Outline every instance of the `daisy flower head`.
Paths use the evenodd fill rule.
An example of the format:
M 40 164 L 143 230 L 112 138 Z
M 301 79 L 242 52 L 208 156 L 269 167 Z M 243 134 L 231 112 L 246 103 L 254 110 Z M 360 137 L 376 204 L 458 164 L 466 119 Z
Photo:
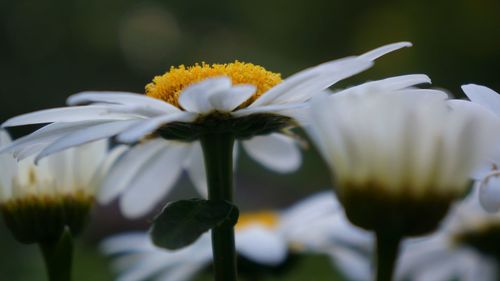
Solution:
M 2 152 L 10 152 L 24 156 L 36 154 L 36 160 L 68 148 L 100 139 L 111 138 L 121 143 L 132 144 L 131 149 L 117 162 L 103 188 L 101 201 L 105 203 L 124 193 L 120 201 L 121 208 L 127 217 L 138 217 L 152 209 L 175 182 L 182 169 L 186 169 L 199 192 L 206 195 L 205 169 L 200 152 L 220 144 L 222 139 L 227 139 L 223 146 L 232 147 L 235 139 L 240 142 L 251 157 L 275 171 L 288 172 L 297 169 L 301 161 L 297 141 L 282 131 L 295 124 L 294 118 L 300 118 L 306 100 L 339 81 L 369 68 L 378 57 L 401 48 L 411 46 L 407 41 L 384 46 L 361 55 L 328 62 L 302 71 L 282 80 L 280 75 L 253 64 L 240 62 L 210 65 L 203 63 L 188 67 L 184 66 L 174 67 L 164 74 L 156 77 L 146 87 L 146 95 L 120 92 L 84 92 L 68 97 L 69 107 L 44 110 L 15 117 L 3 122 L 3 127 L 40 123 L 50 124 L 19 140 Z
M 480 182 L 480 186 L 479 199 L 481 204 L 487 211 L 494 212 L 498 211 L 500 207 L 500 144 L 497 144 L 497 150 L 490 154 L 484 166 L 479 169 L 474 175 L 474 178 Z M 463 91 L 472 102 L 484 107 L 498 117 L 500 123 L 500 95 L 491 89 L 484 86 L 474 84 L 462 85 Z
M 498 245 L 498 239 L 500 232 L 500 215 L 488 213 L 480 206 L 478 198 L 479 194 L 478 186 L 475 186 L 474 190 L 462 201 L 453 206 L 448 216 L 435 234 L 417 240 L 408 240 L 402 248 L 402 252 L 397 274 L 401 280 L 423 280 L 428 281 L 449 280 L 472 281 L 489 281 L 498 280 L 499 273 L 497 267 L 500 260 L 500 249 Z
M 403 236 L 423 234 L 433 230 L 446 213 L 452 201 L 464 194 L 468 186 L 471 173 L 492 149 L 498 137 L 498 124 L 491 113 L 468 101 L 447 99 L 447 94 L 441 91 L 429 89 L 420 89 L 413 87 L 423 82 L 422 75 L 407 75 L 371 82 L 327 96 L 318 97 L 312 101 L 310 110 L 311 122 L 308 128 L 310 135 L 330 167 L 339 196 L 349 218 L 354 224 L 375 232 L 390 230 Z
M 290 256 L 309 253 L 329 255 L 343 272 L 356 280 L 366 280 L 369 273 L 369 264 L 361 261 L 359 254 L 351 245 L 367 245 L 371 240 L 370 234 L 348 223 L 341 207 L 332 192 L 322 192 L 309 197 L 282 211 L 265 210 L 254 212 L 242 213 L 236 226 L 236 247 L 241 259 L 242 275 L 247 274 L 247 278 L 263 272 L 280 274 L 289 262 L 293 262 Z M 183 249 L 172 251 L 157 247 L 151 243 L 147 233 L 137 232 L 122 234 L 107 239 L 100 245 L 103 252 L 114 257 L 113 266 L 119 274 L 118 280 L 124 281 L 155 280 L 165 280 L 176 281 L 189 280 L 212 262 L 210 237 L 208 233 L 203 235 L 194 243 Z M 366 278 L 355 278 L 366 274 Z M 245 264 L 249 270 L 245 271 Z
M 65 228 L 68 228 L 72 235 L 77 235 L 82 231 L 94 199 L 99 183 L 110 164 L 113 153 L 107 157 L 107 142 L 99 141 L 52 155 L 42 160 L 36 166 L 31 156 L 18 162 L 13 155 L 7 154 L 0 155 L 1 170 L 0 193 L 0 209 L 7 225 L 19 241 L 24 243 L 57 240 Z M 0 131 L 0 144 L 7 147 L 11 141 L 9 136 L 6 132 Z

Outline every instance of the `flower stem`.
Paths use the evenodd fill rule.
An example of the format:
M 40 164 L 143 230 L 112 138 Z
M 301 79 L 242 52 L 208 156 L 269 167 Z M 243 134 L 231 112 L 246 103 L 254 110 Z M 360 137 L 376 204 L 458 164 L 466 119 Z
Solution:
M 73 245 L 72 238 L 70 232 L 66 229 L 62 234 L 59 240 L 54 241 L 40 242 L 39 245 L 44 259 L 49 281 L 71 281 L 71 275 L 72 263 Z
M 200 139 L 204 155 L 209 195 L 209 200 L 222 200 L 232 202 L 233 198 L 233 153 L 234 135 L 226 133 L 205 134 Z M 233 224 L 224 223 L 212 229 L 211 233 L 212 237 L 214 272 L 216 281 L 234 281 L 237 279 L 236 258 L 234 234 Z
M 391 233 L 383 232 L 376 232 L 376 254 L 377 270 L 376 281 L 388 281 L 393 280 L 393 276 L 397 258 L 399 250 L 399 245 L 402 237 Z

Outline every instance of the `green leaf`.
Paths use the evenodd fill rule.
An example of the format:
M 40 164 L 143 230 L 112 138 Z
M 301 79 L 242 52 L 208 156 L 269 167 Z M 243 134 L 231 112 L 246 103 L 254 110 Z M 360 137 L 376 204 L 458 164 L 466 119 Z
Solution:
M 239 213 L 236 206 L 226 201 L 212 200 L 193 199 L 189 200 L 182 200 L 167 204 L 158 216 L 154 220 L 150 232 L 153 243 L 160 247 L 172 250 L 178 249 L 188 245 L 195 241 L 205 232 L 222 224 L 234 226 L 237 221 Z

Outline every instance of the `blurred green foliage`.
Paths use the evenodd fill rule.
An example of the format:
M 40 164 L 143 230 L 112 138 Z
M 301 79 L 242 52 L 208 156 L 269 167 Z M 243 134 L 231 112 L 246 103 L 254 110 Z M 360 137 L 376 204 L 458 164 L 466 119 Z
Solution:
M 415 46 L 380 59 L 374 68 L 340 84 L 344 86 L 392 75 L 423 72 L 431 76 L 435 87 L 447 88 L 456 95 L 460 95 L 459 85 L 466 83 L 479 83 L 500 91 L 499 69 L 500 65 L 500 22 L 498 15 L 500 4 L 499 0 L 389 1 L 288 0 L 216 1 L 48 0 L 0 0 L 0 122 L 11 116 L 35 110 L 63 105 L 67 95 L 84 90 L 118 90 L 140 92 L 153 76 L 163 73 L 172 65 L 200 62 L 227 62 L 238 60 L 256 63 L 286 76 L 306 67 L 332 59 L 360 53 L 387 43 L 405 40 L 412 41 Z M 237 200 L 242 209 L 282 207 L 315 190 L 328 187 L 329 177 L 323 164 L 313 149 L 308 148 L 302 170 L 290 176 L 276 175 L 253 163 L 244 154 L 238 168 Z M 107 234 L 133 228 L 145 228 L 150 217 L 133 222 L 126 222 L 118 213 L 115 206 L 96 209 L 97 213 L 86 236 L 77 248 L 75 280 L 111 280 L 105 259 L 96 252 L 95 242 Z M 10 237 L 6 229 L 0 227 L 0 246 L 6 257 L 0 265 L 0 280 L 45 280 L 39 255 L 35 248 L 18 245 Z M 173 197 L 181 198 L 193 194 L 187 181 L 183 180 Z M 288 280 L 306 280 L 309 275 L 298 272 Z M 313 259 L 305 263 L 312 271 L 317 261 Z M 22 129 L 17 134 L 28 132 Z

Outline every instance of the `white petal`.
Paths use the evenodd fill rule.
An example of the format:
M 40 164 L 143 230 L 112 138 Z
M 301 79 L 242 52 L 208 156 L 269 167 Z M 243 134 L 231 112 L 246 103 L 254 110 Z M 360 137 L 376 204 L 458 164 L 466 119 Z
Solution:
M 349 57 L 321 64 L 317 66 L 302 71 L 289 77 L 265 93 L 252 103 L 249 107 L 254 107 L 272 104 L 280 104 L 294 102 L 300 102 L 304 101 L 341 80 L 358 73 L 372 66 L 372 62 L 365 60 L 360 60 L 355 57 Z
M 500 208 L 500 176 L 493 176 L 488 178 L 485 183 L 481 184 L 480 188 L 479 197 L 480 202 L 484 209 L 489 212 L 497 212 Z
M 141 120 L 126 120 L 122 121 L 116 121 L 97 125 L 90 127 L 85 128 L 73 133 L 64 136 L 59 139 L 45 148 L 42 152 L 39 153 L 35 159 L 35 162 L 37 162 L 44 157 L 49 155 L 63 150 L 72 147 L 91 142 L 97 140 L 107 138 L 117 134 L 122 131 L 133 125 L 137 124 Z
M 82 92 L 70 96 L 67 100 L 67 105 L 75 105 L 89 103 L 111 103 L 127 105 L 142 105 L 167 113 L 180 111 L 178 108 L 166 102 L 141 94 L 132 93 L 124 92 Z
M 430 79 L 427 75 L 421 74 L 414 74 L 410 75 L 405 75 L 392 77 L 380 80 L 372 81 L 368 82 L 352 87 L 346 89 L 335 93 L 336 94 L 347 94 L 352 93 L 358 91 L 360 92 L 370 88 L 381 88 L 388 91 L 402 90 L 403 89 L 420 84 L 431 83 Z
M 97 192 L 94 194 L 99 194 L 103 186 L 103 183 L 107 177 L 111 169 L 117 161 L 119 159 L 124 156 L 129 149 L 129 147 L 124 145 L 120 145 L 112 148 L 105 156 L 104 160 L 100 164 L 96 171 L 93 175 L 91 179 L 91 185 L 95 187 Z
M 162 149 L 168 149 L 167 142 L 161 139 L 158 139 L 145 142 L 132 147 L 125 155 L 114 164 L 104 181 L 101 190 L 97 198 L 101 204 L 107 204 L 122 192 L 138 175 L 142 167 L 148 163 L 152 157 L 158 154 Z
M 500 116 L 500 95 L 491 89 L 484 86 L 473 84 L 462 85 L 462 89 L 469 99 L 473 102 L 481 105 L 487 108 L 493 112 L 498 116 Z
M 172 188 L 180 174 L 182 167 L 181 163 L 188 153 L 188 147 L 173 144 L 170 148 L 165 149 L 151 158 L 149 162 L 144 165 L 130 185 L 125 194 L 121 197 L 120 202 L 121 209 L 124 215 L 129 218 L 136 218 L 145 214 L 154 208 Z
M 413 43 L 407 42 L 397 42 L 399 43 L 394 43 L 383 46 L 368 52 L 364 54 L 359 56 L 359 58 L 364 59 L 371 60 L 375 60 L 380 57 L 384 55 L 392 52 L 405 47 L 411 47 Z
M 2 147 L 11 143 L 11 139 L 9 135 L 6 131 L 2 130 L 0 130 L 0 147 Z
M 206 176 L 205 167 L 202 149 L 199 141 L 193 143 L 190 153 L 187 159 L 185 164 L 185 168 L 191 181 L 200 195 L 207 199 L 208 194 L 208 189 L 206 180 Z
M 238 117 L 245 116 L 258 113 L 268 113 L 286 116 L 292 117 L 293 118 L 295 114 L 295 111 L 304 109 L 308 106 L 303 103 L 293 103 L 291 104 L 278 104 L 274 105 L 274 104 L 269 105 L 249 107 L 238 110 L 231 112 L 232 116 Z
M 188 262 L 181 264 L 156 278 L 155 281 L 186 281 L 190 280 L 208 264 L 208 260 L 204 263 L 198 263 Z
M 256 87 L 252 85 L 236 85 L 226 90 L 220 91 L 213 94 L 209 97 L 209 101 L 213 109 L 223 112 L 231 112 L 244 102 L 250 98 L 256 91 Z
M 191 85 L 184 90 L 182 92 L 179 97 L 179 103 L 186 111 L 198 113 L 205 113 L 211 111 L 213 109 L 208 99 L 213 93 L 228 89 L 231 87 L 231 79 L 227 77 L 216 77 L 214 78 L 209 78 L 197 83 Z
M 270 169 L 282 173 L 295 171 L 300 166 L 302 159 L 301 153 L 295 141 L 291 138 L 281 134 L 275 133 L 265 136 L 257 136 L 242 142 L 243 146 L 250 157 Z
M 153 248 L 148 234 L 143 232 L 128 232 L 130 233 L 121 234 L 110 237 L 101 242 L 99 247 L 101 251 L 108 255 L 122 254 L 123 252 L 142 251 Z
M 57 123 L 53 123 L 43 127 L 28 135 L 17 139 L 9 145 L 6 146 L 0 149 L 0 154 L 6 152 L 11 152 L 15 154 L 33 145 L 44 143 L 48 144 L 52 142 L 63 135 L 71 133 L 87 127 L 95 125 L 109 122 L 109 120 L 104 121 L 88 121 L 65 123 L 66 122 Z
M 98 167 L 102 164 L 107 155 L 108 145 L 108 140 L 100 140 L 79 147 L 74 149 L 74 158 L 72 162 L 72 167 L 74 171 L 74 180 L 75 184 L 82 184 L 91 188 L 90 184 L 91 180 L 94 176 Z
M 134 143 L 138 141 L 147 135 L 155 131 L 162 126 L 168 123 L 173 122 L 189 122 L 193 121 L 196 117 L 196 115 L 189 112 L 180 112 L 176 113 L 172 113 L 151 118 L 139 123 L 135 126 L 133 126 L 119 134 L 117 137 L 117 141 L 124 143 Z
M 120 107 L 109 105 L 93 105 L 91 106 L 81 106 L 57 108 L 43 110 L 21 115 L 11 118 L 4 122 L 0 127 L 7 127 L 25 125 L 58 122 L 72 122 L 96 120 L 119 120 L 131 118 L 124 114 L 111 113 L 113 108 L 114 107 L 118 108 Z
M 278 265 L 283 262 L 286 258 L 288 250 L 286 241 L 277 233 L 271 230 L 256 225 L 254 226 L 249 226 L 241 230 L 237 231 L 235 238 L 237 251 L 247 258 L 255 262 L 266 265 L 271 265 L 273 266 Z
M 334 262 L 343 274 L 347 276 L 349 280 L 362 281 L 367 280 L 365 281 L 371 280 L 372 273 L 370 259 L 362 254 L 350 249 L 344 248 L 333 248 L 330 254 Z

